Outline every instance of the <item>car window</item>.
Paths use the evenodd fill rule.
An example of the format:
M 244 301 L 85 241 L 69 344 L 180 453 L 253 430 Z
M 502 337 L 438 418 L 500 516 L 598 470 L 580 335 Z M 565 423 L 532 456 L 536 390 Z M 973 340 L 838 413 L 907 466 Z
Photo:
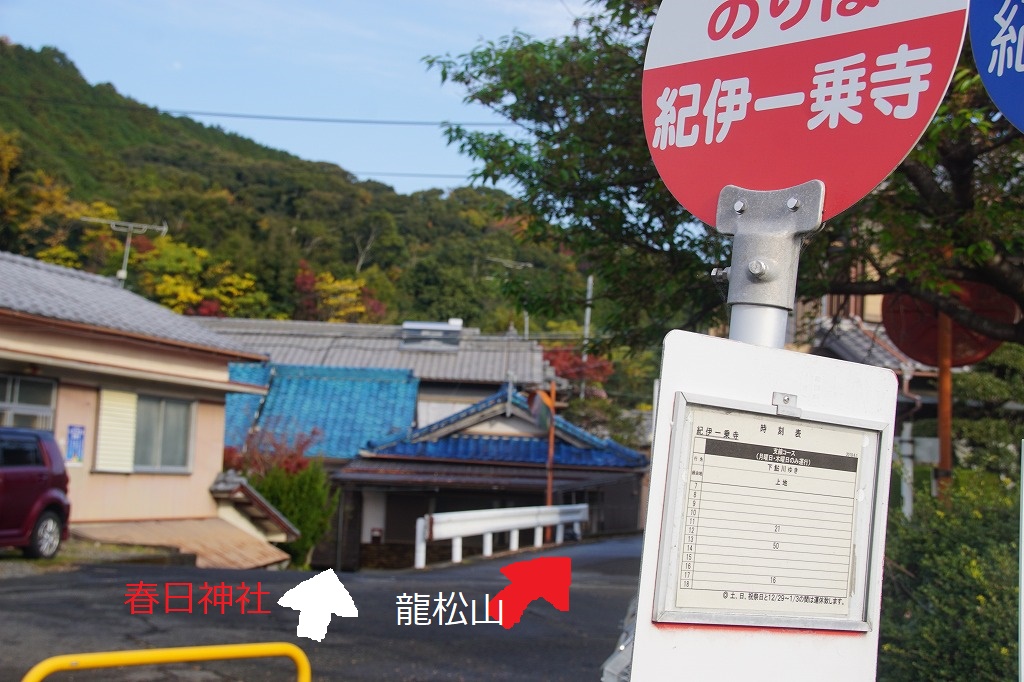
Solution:
M 30 438 L 6 438 L 0 441 L 0 467 L 17 467 L 40 466 L 44 464 L 41 452 L 36 441 Z

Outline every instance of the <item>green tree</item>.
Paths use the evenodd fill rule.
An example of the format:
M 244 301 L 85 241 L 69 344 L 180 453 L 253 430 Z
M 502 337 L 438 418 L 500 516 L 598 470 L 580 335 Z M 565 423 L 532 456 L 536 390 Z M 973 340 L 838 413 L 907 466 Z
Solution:
M 929 476 L 919 476 L 911 521 L 895 510 L 890 517 L 887 539 L 879 679 L 900 681 L 935 680 L 1003 680 L 1016 678 L 1019 549 L 1020 449 L 1024 431 L 1024 420 L 1018 406 L 1024 398 L 1024 347 L 1006 343 L 984 361 L 954 377 L 954 412 L 953 435 L 958 464 L 948 497 L 938 501 L 931 496 Z M 934 420 L 915 422 L 915 436 L 934 433 Z
M 69 187 L 41 169 L 34 169 L 24 164 L 19 135 L 0 130 L 0 250 L 24 253 L 33 253 L 64 245 L 80 217 L 88 214 L 89 207 L 84 203 L 73 199 Z M 49 252 L 50 258 L 59 261 L 69 261 L 69 255 L 65 253 L 58 255 L 58 250 Z
M 924 489 L 916 496 L 913 520 L 906 520 L 897 508 L 892 510 L 887 533 L 878 675 L 882 682 L 1000 682 L 1017 678 L 1018 634 L 1019 492 L 1016 485 L 993 474 L 962 469 L 956 472 L 947 500 L 939 502 Z
M 289 554 L 294 568 L 308 569 L 313 550 L 329 528 L 338 504 L 339 492 L 332 492 L 330 480 L 321 459 L 310 457 L 307 451 L 321 438 L 321 433 L 315 429 L 309 433 L 287 435 L 266 431 L 251 433 L 243 449 L 225 448 L 224 468 L 238 471 L 245 475 L 259 493 L 299 530 L 300 536 L 297 540 L 281 545 Z
M 578 313 L 583 294 L 573 252 L 556 242 L 539 245 L 520 240 L 524 219 L 515 199 L 503 191 L 480 187 L 422 191 L 406 197 L 379 182 L 361 182 L 339 166 L 305 161 L 183 117 L 171 116 L 122 96 L 110 85 L 90 86 L 64 54 L 50 47 L 37 51 L 3 43 L 0 47 L 0 77 L 6 102 L 0 113 L 0 248 L 31 256 L 42 253 L 48 260 L 111 276 L 120 268 L 123 240 L 107 228 L 79 223 L 82 215 L 154 224 L 166 221 L 179 248 L 176 257 L 154 255 L 148 276 L 143 239 L 133 242 L 128 285 L 176 309 L 197 314 L 274 317 L 307 316 L 308 293 L 295 285 L 302 260 L 313 273 L 331 273 L 336 281 L 366 279 L 359 321 L 392 322 L 460 315 L 489 332 L 503 332 L 524 308 L 521 299 L 508 300 L 488 256 L 530 262 L 565 294 L 558 310 L 547 311 L 536 296 L 526 307 L 539 323 Z M 423 261 L 433 273 L 409 272 Z M 432 279 L 425 296 L 418 285 Z
M 626 340 L 655 342 L 671 327 L 699 329 L 722 319 L 723 300 L 708 276 L 713 267 L 728 263 L 728 244 L 682 209 L 664 188 L 649 156 L 641 112 L 642 60 L 658 2 L 654 0 L 595 0 L 596 15 L 581 20 L 573 36 L 540 41 L 519 33 L 484 44 L 464 55 L 427 58 L 443 79 L 464 87 L 466 101 L 486 106 L 517 126 L 514 132 L 492 132 L 449 126 L 448 139 L 481 164 L 480 180 L 513 182 L 521 188 L 533 235 L 549 239 L 555 236 L 592 267 L 603 284 L 609 305 L 604 326 Z M 952 86 L 933 123 L 913 152 L 875 192 L 829 224 L 809 245 L 801 260 L 800 295 L 813 300 L 827 292 L 852 295 L 902 292 L 937 305 L 959 323 L 994 338 L 1024 342 L 1024 322 L 997 323 L 968 311 L 955 296 L 955 280 L 985 281 L 1024 307 L 1024 236 L 1019 217 L 1024 206 L 1024 183 L 1019 182 L 1024 139 L 990 103 L 966 49 Z
M 332 515 L 338 504 L 338 492 L 331 493 L 331 486 L 327 473 L 319 459 L 308 460 L 308 465 L 295 472 L 290 471 L 283 465 L 275 465 L 253 481 L 254 488 L 298 528 L 301 534 L 297 540 L 282 545 L 291 557 L 291 564 L 296 568 L 308 569 L 313 550 L 329 528 Z
M 450 318 L 463 318 L 467 324 L 472 324 L 483 316 L 483 308 L 475 295 L 472 281 L 456 269 L 443 266 L 439 260 L 431 255 L 420 260 L 403 273 L 399 281 L 412 300 L 408 311 L 416 310 L 422 313 L 427 320 L 446 320 Z
M 958 464 L 1020 479 L 1020 446 L 1024 439 L 1024 417 L 1019 406 L 1024 403 L 1024 346 L 1006 342 L 990 356 L 967 372 L 955 374 L 953 379 L 954 409 L 953 434 Z

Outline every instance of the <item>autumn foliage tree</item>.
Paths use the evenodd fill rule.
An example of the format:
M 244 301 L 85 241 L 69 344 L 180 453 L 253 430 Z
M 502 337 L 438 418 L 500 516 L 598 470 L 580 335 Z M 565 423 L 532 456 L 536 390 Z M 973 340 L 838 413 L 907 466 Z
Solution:
M 603 395 L 603 383 L 613 374 L 614 368 L 610 361 L 597 355 L 589 354 L 585 357 L 580 349 L 574 346 L 557 346 L 544 349 L 543 355 L 545 360 L 550 364 L 556 375 L 571 382 L 574 387 L 586 386 L 588 395 Z
M 296 305 L 293 319 L 329 322 L 359 322 L 367 309 L 366 305 L 365 282 L 361 279 L 337 278 L 329 272 L 315 272 L 306 261 L 302 259 L 295 277 Z
M 135 281 L 140 293 L 179 313 L 237 317 L 263 317 L 268 306 L 270 298 L 259 286 L 253 274 L 235 272 L 230 262 L 214 260 L 208 250 L 187 245 L 168 236 L 161 236 L 134 248 Z

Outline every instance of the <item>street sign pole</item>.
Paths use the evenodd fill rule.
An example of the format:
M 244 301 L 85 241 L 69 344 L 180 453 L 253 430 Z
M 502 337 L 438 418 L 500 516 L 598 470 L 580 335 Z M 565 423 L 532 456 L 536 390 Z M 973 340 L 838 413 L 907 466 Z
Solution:
M 719 232 L 733 237 L 732 263 L 727 273 L 731 311 L 729 338 L 764 347 L 782 348 L 785 342 L 789 313 L 794 307 L 800 248 L 804 238 L 820 230 L 825 190 L 823 182 L 814 180 L 795 187 L 774 191 L 754 191 L 730 185 L 723 188 L 719 197 L 716 226 Z
M 673 331 L 665 339 L 652 450 L 649 496 L 632 657 L 632 679 L 654 682 L 784 679 L 794 682 L 862 682 L 876 678 L 885 533 L 898 382 L 889 370 L 784 350 L 790 313 L 794 306 L 800 247 L 821 225 L 872 192 L 912 149 L 938 109 L 958 60 L 966 26 L 968 0 L 891 0 L 771 2 L 764 0 L 662 0 L 645 55 L 642 106 L 648 145 L 664 185 L 694 218 L 733 238 L 732 264 L 711 274 L 729 285 L 730 339 Z

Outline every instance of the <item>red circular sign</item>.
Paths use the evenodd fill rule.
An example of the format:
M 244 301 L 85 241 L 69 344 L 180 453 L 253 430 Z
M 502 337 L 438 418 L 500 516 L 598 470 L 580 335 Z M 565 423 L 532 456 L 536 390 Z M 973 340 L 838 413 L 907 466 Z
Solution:
M 918 362 L 932 366 L 938 366 L 938 312 L 929 304 L 904 294 L 885 294 L 882 304 L 882 318 L 887 334 L 900 350 Z M 985 284 L 974 282 L 957 282 L 960 289 L 956 296 L 963 304 L 977 314 L 997 322 L 1014 323 L 1020 314 L 1015 301 L 992 287 Z M 1001 342 L 953 323 L 952 367 L 974 364 L 984 359 L 1000 346 Z
M 824 219 L 831 218 L 864 197 L 900 163 L 926 129 L 941 102 L 955 68 L 965 32 L 969 0 L 663 0 L 649 41 L 643 80 L 643 114 L 647 139 L 657 170 L 674 197 L 701 221 L 714 226 L 719 193 L 728 184 L 752 190 L 780 190 L 817 179 L 825 183 Z

